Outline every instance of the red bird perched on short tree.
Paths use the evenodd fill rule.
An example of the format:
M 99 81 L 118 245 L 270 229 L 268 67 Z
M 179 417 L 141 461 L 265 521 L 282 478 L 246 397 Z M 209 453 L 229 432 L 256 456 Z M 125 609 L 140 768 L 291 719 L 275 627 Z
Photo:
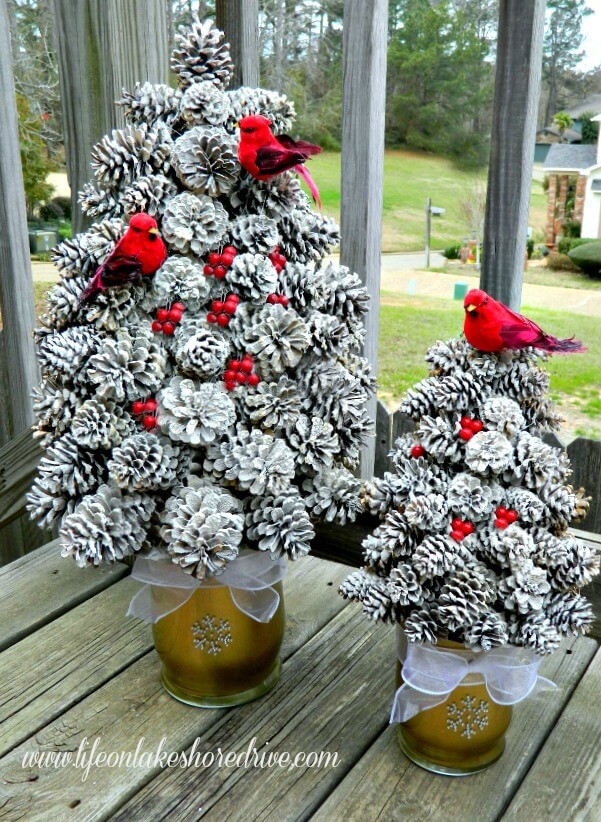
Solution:
M 154 274 L 167 258 L 167 251 L 164 243 L 159 234 L 156 220 L 143 211 L 132 216 L 127 231 L 119 241 L 104 263 L 99 266 L 83 293 L 80 302 L 82 304 L 93 302 L 98 293 L 104 292 L 107 288 L 125 285 L 134 282 L 139 282 L 142 276 L 148 276 Z
M 253 115 L 242 118 L 239 123 L 240 133 L 240 141 L 238 149 L 238 157 L 241 164 L 255 179 L 265 180 L 289 170 L 296 172 L 305 180 L 317 205 L 321 208 L 321 202 L 318 189 L 307 169 L 303 165 L 309 157 L 322 151 L 321 147 L 304 141 L 296 141 L 286 135 L 275 136 L 271 130 L 272 121 L 261 115 Z
M 580 341 L 573 338 L 567 339 L 559 339 L 547 334 L 533 321 L 513 311 L 480 289 L 472 289 L 466 295 L 464 301 L 465 314 L 464 331 L 466 338 L 470 344 L 479 350 L 488 353 L 497 353 L 507 349 L 515 350 L 529 347 L 533 347 L 552 353 L 576 353 L 586 350 Z

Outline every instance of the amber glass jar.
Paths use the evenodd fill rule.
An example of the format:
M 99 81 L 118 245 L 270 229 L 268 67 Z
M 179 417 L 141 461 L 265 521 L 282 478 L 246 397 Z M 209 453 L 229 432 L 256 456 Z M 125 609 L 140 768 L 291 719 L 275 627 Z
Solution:
M 482 770 L 494 763 L 502 755 L 505 745 L 505 733 L 512 718 L 512 707 L 498 704 L 492 700 L 480 674 L 468 674 L 443 703 L 425 710 L 397 726 L 399 744 L 404 753 L 414 762 L 427 770 L 442 774 L 459 776 L 472 774 Z M 440 640 L 436 646 L 471 658 L 475 654 L 458 643 Z M 397 662 L 397 688 L 403 684 L 401 663 Z
M 167 692 L 177 699 L 188 704 L 204 707 L 220 707 L 236 705 L 253 700 L 270 690 L 278 681 L 281 669 L 279 653 L 284 634 L 285 622 L 282 583 L 278 582 L 272 587 L 280 596 L 278 608 L 269 623 L 257 622 L 235 606 L 227 586 L 203 587 L 196 590 L 187 602 L 152 625 L 154 642 L 162 663 L 162 681 Z M 165 589 L 153 586 L 152 593 L 155 606 L 161 610 L 161 599 L 166 596 Z

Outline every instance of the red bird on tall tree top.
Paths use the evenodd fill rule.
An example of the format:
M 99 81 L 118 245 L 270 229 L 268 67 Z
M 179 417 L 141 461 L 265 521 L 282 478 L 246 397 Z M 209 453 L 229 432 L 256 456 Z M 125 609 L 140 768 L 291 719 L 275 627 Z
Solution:
M 465 314 L 464 329 L 465 336 L 469 343 L 479 350 L 488 353 L 496 353 L 509 349 L 515 350 L 530 347 L 534 347 L 552 353 L 578 353 L 586 350 L 582 343 L 574 338 L 566 339 L 559 339 L 547 334 L 533 321 L 513 311 L 501 303 L 495 300 L 482 290 L 472 289 L 466 295 L 464 301 Z
M 286 135 L 275 136 L 271 130 L 272 121 L 261 115 L 253 115 L 242 118 L 239 123 L 240 133 L 240 141 L 238 149 L 238 157 L 241 164 L 255 179 L 265 180 L 289 170 L 296 172 L 305 180 L 317 205 L 321 208 L 321 202 L 318 189 L 307 169 L 303 165 L 310 156 L 320 153 L 322 149 L 318 146 L 304 141 L 296 141 Z
M 167 258 L 167 251 L 164 243 L 159 234 L 156 220 L 143 211 L 132 216 L 127 231 L 104 262 L 98 268 L 81 296 L 80 304 L 93 302 L 97 295 L 109 288 L 139 282 L 142 276 L 149 276 L 155 273 Z

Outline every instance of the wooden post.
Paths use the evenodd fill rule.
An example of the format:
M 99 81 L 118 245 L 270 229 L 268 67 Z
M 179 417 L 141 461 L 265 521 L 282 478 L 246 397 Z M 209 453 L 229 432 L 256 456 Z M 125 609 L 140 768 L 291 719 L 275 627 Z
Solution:
M 0 307 L 3 325 L 3 358 L 0 364 L 2 383 L 2 398 L 6 435 L 10 440 L 33 424 L 31 392 L 38 380 L 32 331 L 34 324 L 34 302 L 25 201 L 19 145 L 18 126 L 6 0 L 0 0 Z
M 366 332 L 365 354 L 377 374 L 381 236 L 387 37 L 387 0 L 346 0 L 344 12 L 343 37 L 343 98 L 341 208 L 341 263 L 359 274 L 371 297 L 371 309 L 366 318 Z M 361 476 L 365 478 L 373 475 L 375 446 L 375 436 L 362 452 L 361 463 Z M 371 418 L 376 421 L 376 398 L 367 406 Z
M 231 88 L 237 88 L 243 86 L 255 87 L 259 85 L 259 77 L 258 0 L 216 0 L 216 26 L 223 30 L 230 45 L 232 59 L 235 65 L 235 70 L 231 83 Z
M 520 307 L 534 151 L 537 113 L 540 90 L 545 4 L 545 0 L 500 0 L 491 150 L 488 180 L 481 287 L 495 298 L 516 309 Z
M 77 205 L 77 193 L 90 177 L 90 153 L 94 144 L 113 128 L 123 126 L 123 114 L 115 108 L 115 101 L 120 97 L 122 87 L 133 89 L 136 82 L 166 83 L 168 79 L 168 35 L 165 3 L 159 0 L 53 0 L 55 17 L 67 168 L 72 197 L 74 231 L 81 231 L 86 225 Z

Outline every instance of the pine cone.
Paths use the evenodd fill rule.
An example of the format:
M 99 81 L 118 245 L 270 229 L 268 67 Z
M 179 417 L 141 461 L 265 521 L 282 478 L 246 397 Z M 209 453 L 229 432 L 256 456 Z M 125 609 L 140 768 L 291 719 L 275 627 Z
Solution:
M 291 487 L 283 493 L 275 496 L 256 497 L 252 500 L 247 520 L 247 531 L 249 538 L 257 541 L 260 550 L 269 551 L 275 557 L 286 555 L 292 560 L 309 553 L 311 540 L 314 536 L 314 531 L 303 501 L 296 488 Z
M 228 218 L 224 207 L 218 202 L 206 196 L 196 196 L 190 193 L 183 193 L 171 199 L 166 206 L 162 226 L 163 237 L 175 252 L 183 255 L 190 253 L 200 258 L 209 250 L 220 243 L 228 230 Z
M 432 372 L 438 374 L 453 374 L 467 369 L 468 357 L 473 350 L 469 344 L 465 339 L 452 339 L 447 341 L 438 341 L 428 349 L 425 359 L 430 366 Z
M 487 652 L 493 649 L 507 644 L 509 638 L 508 627 L 504 618 L 498 613 L 492 611 L 482 615 L 476 622 L 469 626 L 465 633 L 465 642 L 474 650 Z
M 122 98 L 115 104 L 123 109 L 126 122 L 133 126 L 140 126 L 145 124 L 149 126 L 154 126 L 158 120 L 168 125 L 174 122 L 178 116 L 181 92 L 163 84 L 146 83 L 136 83 L 133 92 L 122 89 Z
M 183 345 L 176 350 L 175 356 L 181 371 L 198 377 L 209 378 L 224 370 L 230 351 L 229 343 L 222 337 L 215 334 L 207 327 L 190 336 Z
M 120 201 L 125 214 L 130 215 L 140 212 L 145 212 L 155 217 L 162 217 L 168 201 L 178 193 L 177 185 L 167 177 L 162 174 L 156 174 L 150 177 L 140 177 L 124 189 Z
M 562 541 L 565 554 L 561 561 L 556 564 L 549 578 L 552 587 L 557 591 L 564 592 L 572 588 L 579 588 L 592 582 L 593 578 L 600 573 L 600 558 L 596 550 L 573 537 L 570 536 Z
M 370 299 L 365 287 L 358 276 L 346 267 L 337 265 L 329 262 L 323 272 L 329 293 L 325 305 L 325 311 L 337 316 L 349 318 L 355 323 L 359 322 L 364 315 L 368 312 Z
M 306 325 L 292 309 L 286 309 L 280 305 L 268 305 L 259 311 L 254 321 L 244 332 L 245 349 L 257 357 L 260 372 L 264 379 L 269 379 L 273 376 L 279 376 L 286 368 L 294 368 L 311 341 Z
M 475 522 L 487 519 L 492 515 L 498 495 L 489 484 L 483 482 L 478 478 L 466 473 L 460 473 L 453 478 L 449 485 L 447 499 L 448 505 L 452 512 L 465 519 Z
M 277 223 L 271 218 L 261 215 L 242 215 L 231 222 L 231 233 L 237 247 L 253 254 L 270 254 L 280 241 Z
M 167 129 L 163 126 L 153 129 L 143 123 L 140 127 L 129 126 L 112 131 L 110 136 L 103 137 L 92 149 L 92 169 L 99 182 L 112 188 L 130 184 L 139 177 L 150 175 L 156 172 L 168 173 L 170 166 L 171 138 Z
M 434 377 L 429 377 L 419 382 L 407 391 L 404 399 L 399 406 L 399 411 L 417 421 L 424 416 L 429 416 L 435 420 L 439 417 L 439 413 L 440 409 L 435 398 L 435 390 L 437 385 L 438 379 Z M 437 422 L 436 427 L 440 428 L 440 424 Z M 448 435 L 445 432 L 445 440 Z M 421 432 L 419 436 L 423 438 Z
M 295 474 L 293 454 L 282 439 L 276 439 L 256 429 L 249 431 L 240 429 L 235 436 L 209 448 L 204 464 L 204 470 L 212 473 L 218 479 L 224 479 L 242 490 L 247 490 L 253 495 L 261 497 L 266 494 L 275 495 L 286 493 Z
M 463 544 L 455 541 L 445 534 L 432 534 L 425 537 L 423 541 L 413 550 L 412 555 L 413 566 L 420 576 L 426 578 L 442 577 L 450 571 L 455 571 L 465 567 L 466 561 L 471 561 L 475 558 Z
M 202 23 L 197 18 L 190 27 L 180 26 L 175 39 L 175 47 L 172 55 L 171 66 L 174 73 L 178 76 L 180 85 L 184 88 L 200 81 L 210 82 L 218 88 L 225 88 L 229 84 L 234 68 L 230 56 L 229 45 L 223 42 L 224 38 L 223 32 L 213 27 L 210 22 Z
M 335 522 L 341 525 L 354 521 L 361 509 L 360 496 L 362 482 L 344 467 L 333 467 L 313 478 L 306 479 L 303 483 L 303 490 L 310 492 L 305 501 L 307 508 L 314 517 L 330 522 Z
M 381 576 L 388 574 L 392 566 L 396 565 L 397 560 L 402 557 L 407 557 L 411 555 L 418 541 L 417 532 L 410 527 L 404 515 L 400 511 L 390 510 L 382 524 L 376 528 L 374 532 L 366 537 L 362 543 L 364 560 L 368 569 L 372 569 Z
M 92 397 L 77 407 L 72 419 L 71 434 L 76 443 L 83 448 L 92 450 L 101 449 L 108 449 L 120 445 L 123 439 L 133 433 L 135 427 L 132 417 L 124 411 L 121 406 L 110 400 L 104 402 Z
M 83 188 L 78 194 L 78 200 L 83 214 L 92 219 L 103 217 L 111 218 L 121 215 L 123 211 L 119 199 L 114 193 L 97 188 L 93 183 L 89 182 L 84 184 Z
M 581 595 L 568 593 L 552 594 L 545 605 L 545 612 L 550 622 L 560 634 L 575 636 L 588 633 L 594 621 L 594 615 L 591 603 Z
M 277 92 L 258 88 L 242 87 L 226 92 L 230 107 L 230 115 L 226 127 L 233 129 L 242 118 L 253 115 L 262 115 L 271 120 L 273 132 L 277 134 L 286 133 L 291 129 L 296 115 L 293 103 L 287 100 L 286 96 Z
M 67 383 L 77 380 L 80 373 L 90 359 L 99 349 L 102 338 L 94 330 L 84 327 L 72 327 L 59 332 L 51 333 L 41 340 L 38 346 L 38 359 L 40 367 L 44 376 L 60 380 Z
M 438 612 L 442 623 L 451 631 L 455 631 L 467 629 L 479 619 L 482 612 L 486 612 L 490 596 L 488 581 L 482 572 L 473 568 L 467 568 L 453 572 L 443 586 L 438 599 Z
M 139 432 L 129 437 L 118 447 L 113 450 L 112 458 L 107 465 L 110 481 L 125 491 L 149 491 L 169 488 L 175 483 L 178 473 L 180 449 L 165 438 L 144 432 Z
M 388 592 L 393 603 L 402 607 L 406 607 L 412 604 L 420 604 L 423 598 L 423 591 L 419 580 L 410 564 L 406 563 L 402 563 L 391 569 L 388 579 Z
M 234 186 L 238 177 L 240 167 L 237 158 L 237 146 L 233 138 L 224 129 L 217 127 L 203 127 L 197 126 L 186 132 L 174 142 L 171 152 L 172 165 L 183 184 L 195 193 L 215 198 L 228 193 Z
M 340 240 L 339 228 L 331 218 L 303 209 L 294 209 L 290 212 L 280 215 L 278 222 L 278 228 L 281 234 L 280 249 L 289 262 L 305 262 L 310 259 L 318 263 L 339 244 Z
M 349 329 L 346 323 L 340 321 L 337 317 L 317 311 L 312 311 L 307 318 L 307 328 L 311 336 L 311 348 L 326 359 L 344 358 L 352 350 L 360 350 L 364 340 L 365 331 L 361 325 L 361 331 L 357 330 L 357 334 L 353 336 L 349 333 Z
M 260 303 L 265 303 L 267 296 L 276 291 L 278 280 L 277 272 L 270 260 L 260 254 L 244 253 L 236 256 L 227 276 L 228 285 L 244 300 Z
M 288 444 L 294 455 L 298 469 L 310 476 L 330 468 L 339 449 L 339 442 L 338 437 L 331 425 L 316 417 L 310 418 L 303 414 L 299 416 L 293 427 L 288 430 L 286 436 Z
M 465 461 L 468 467 L 473 471 L 484 476 L 496 475 L 500 474 L 511 466 L 514 458 L 513 447 L 506 437 L 495 431 L 482 431 L 473 436 L 467 443 L 465 449 Z
M 41 319 L 42 325 L 54 329 L 61 329 L 69 325 L 77 324 L 81 297 L 87 284 L 84 277 L 75 277 L 70 279 L 66 279 L 55 285 L 46 293 L 46 312 Z
M 424 604 L 419 608 L 412 610 L 404 621 L 404 632 L 409 642 L 422 644 L 427 642 L 432 644 L 436 643 L 443 630 L 437 619 L 436 610 L 429 604 Z
M 144 298 L 145 292 L 144 286 L 131 285 L 127 288 L 120 288 L 108 289 L 104 292 L 97 294 L 94 302 L 86 304 L 80 311 L 86 324 L 113 333 L 130 324 L 136 324 L 138 320 L 137 310 Z
M 448 509 L 447 502 L 441 494 L 435 493 L 431 494 L 419 496 L 412 495 L 405 506 L 405 515 L 409 524 L 414 528 L 429 531 L 438 531 L 444 527 L 448 518 Z
M 298 419 L 301 412 L 301 399 L 295 382 L 283 374 L 278 381 L 270 382 L 260 382 L 254 392 L 246 392 L 243 399 L 245 410 L 253 424 L 257 425 L 266 430 L 273 431 L 292 427 Z
M 525 562 L 510 575 L 503 578 L 500 584 L 499 591 L 504 600 L 505 608 L 509 610 L 515 610 L 520 614 L 527 614 L 541 611 L 545 595 L 550 591 L 551 587 L 548 581 L 546 570 L 535 566 L 531 560 Z
M 235 409 L 232 401 L 221 386 L 211 383 L 201 383 L 175 375 L 159 393 L 159 421 L 161 430 L 173 440 L 188 443 L 195 447 L 210 444 L 228 432 L 236 420 Z
M 513 437 L 517 432 L 523 430 L 526 423 L 523 415 L 518 404 L 512 400 L 505 397 L 493 396 L 486 400 L 481 407 L 480 417 L 484 425 L 487 430 L 495 430 L 509 438 Z
M 517 487 L 510 487 L 504 492 L 508 508 L 512 508 L 519 512 L 519 518 L 521 522 L 532 524 L 536 524 L 547 518 L 547 511 L 544 502 L 535 494 L 523 488 Z
M 547 655 L 557 650 L 561 638 L 556 628 L 542 612 L 531 614 L 523 620 L 510 623 L 510 633 L 514 644 L 527 647 L 542 655 Z
M 546 444 L 539 438 L 524 431 L 518 435 L 515 459 L 515 463 L 512 467 L 512 474 L 506 477 L 513 484 L 523 484 L 533 491 L 538 491 L 548 482 L 562 483 L 570 473 L 569 462 L 565 453 Z
M 196 82 L 186 88 L 181 100 L 180 110 L 182 118 L 191 126 L 208 124 L 218 126 L 222 125 L 228 118 L 230 114 L 229 100 L 227 94 L 218 88 L 215 84 L 207 82 Z
M 55 438 L 71 428 L 73 418 L 82 404 L 82 399 L 69 387 L 57 385 L 50 381 L 43 381 L 39 388 L 34 388 L 32 392 L 33 402 L 33 411 L 37 421 L 34 432 L 34 437 L 40 440 L 43 447 L 48 447 Z
M 421 416 L 417 430 L 417 437 L 429 456 L 439 461 L 460 462 L 463 458 L 463 451 L 462 442 L 458 436 L 460 427 L 458 422 L 454 422 L 443 411 L 438 415 L 420 414 L 420 410 L 423 406 L 419 397 L 415 396 L 411 401 L 412 416 L 417 419 Z M 401 408 L 405 413 L 406 404 L 402 403 Z M 430 408 L 430 400 L 425 400 Z
M 206 303 L 211 293 L 211 286 L 203 272 L 202 266 L 198 264 L 189 258 L 174 255 L 169 257 L 153 277 L 152 292 L 156 307 L 163 307 L 177 301 L 184 303 L 189 311 L 197 313 Z
M 296 311 L 303 315 L 312 310 L 319 310 L 324 308 L 329 294 L 329 290 L 323 270 L 310 267 L 300 263 L 288 263 L 279 276 L 279 290 L 288 297 Z
M 308 207 L 308 200 L 301 188 L 299 181 L 288 172 L 282 173 L 267 181 L 259 181 L 243 170 L 237 186 L 230 194 L 230 202 L 235 211 L 245 214 L 263 214 L 277 221 L 285 214 L 294 209 Z

